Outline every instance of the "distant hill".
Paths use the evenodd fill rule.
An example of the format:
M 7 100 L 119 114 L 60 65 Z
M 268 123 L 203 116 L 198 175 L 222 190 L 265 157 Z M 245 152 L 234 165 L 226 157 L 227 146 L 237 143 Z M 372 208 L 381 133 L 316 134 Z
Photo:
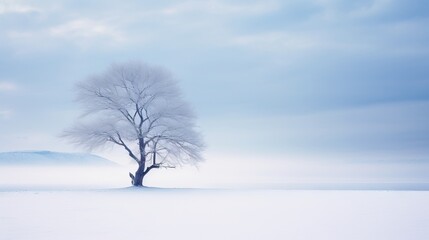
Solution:
M 21 151 L 17 152 L 6 152 L 0 153 L 0 166 L 19 166 L 23 165 L 60 166 L 113 166 L 117 164 L 109 160 L 96 155 L 84 153 L 68 153 L 45 151 Z

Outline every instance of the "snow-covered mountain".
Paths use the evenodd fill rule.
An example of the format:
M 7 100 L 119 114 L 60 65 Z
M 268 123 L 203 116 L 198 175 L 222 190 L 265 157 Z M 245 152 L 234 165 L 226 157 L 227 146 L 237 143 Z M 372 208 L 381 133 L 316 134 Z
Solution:
M 112 166 L 117 164 L 109 160 L 96 155 L 85 153 L 65 153 L 61 152 L 41 151 L 20 151 L 18 152 L 6 152 L 0 153 L 0 166 L 28 165 L 59 166 L 85 166 L 89 165 L 94 166 L 98 165 L 107 166 Z

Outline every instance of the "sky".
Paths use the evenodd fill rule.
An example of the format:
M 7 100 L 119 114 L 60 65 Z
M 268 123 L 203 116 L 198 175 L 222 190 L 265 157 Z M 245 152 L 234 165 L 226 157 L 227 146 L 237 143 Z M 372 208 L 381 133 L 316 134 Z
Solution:
M 197 1 L 62 1 L 56 0 L 36 1 L 0 0 L 0 151 L 34 150 L 81 151 L 58 137 L 79 115 L 80 110 L 74 99 L 73 87 L 75 83 L 105 70 L 110 64 L 135 60 L 165 67 L 179 80 L 186 99 L 192 104 L 198 116 L 198 125 L 207 142 L 206 161 L 200 168 L 223 171 L 227 177 L 234 175 L 238 170 L 249 176 L 277 174 L 279 181 L 288 177 L 318 179 L 335 174 L 345 180 L 352 175 L 359 179 L 377 179 L 381 181 L 412 181 L 429 182 L 429 30 L 429 2 L 421 0 L 410 1 L 400 0 L 296 0 L 286 1 L 266 0 L 234 1 L 219 0 Z M 127 157 L 111 149 L 105 149 L 99 154 L 116 159 Z

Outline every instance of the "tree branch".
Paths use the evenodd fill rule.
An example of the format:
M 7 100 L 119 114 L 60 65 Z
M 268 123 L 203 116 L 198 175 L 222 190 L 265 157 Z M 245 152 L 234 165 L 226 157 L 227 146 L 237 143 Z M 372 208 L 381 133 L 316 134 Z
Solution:
M 118 132 L 116 133 L 119 139 L 119 142 L 116 144 L 123 146 L 126 150 L 131 158 L 133 158 L 138 164 L 140 161 L 134 154 L 131 150 L 125 143 L 122 139 L 119 133 Z

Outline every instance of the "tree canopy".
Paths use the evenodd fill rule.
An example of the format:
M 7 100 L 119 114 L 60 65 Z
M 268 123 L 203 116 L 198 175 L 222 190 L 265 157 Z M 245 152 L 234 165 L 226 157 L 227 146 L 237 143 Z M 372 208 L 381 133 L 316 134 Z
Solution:
M 139 166 L 135 174 L 130 174 L 134 186 L 141 186 L 145 175 L 152 169 L 162 167 L 171 167 L 184 164 L 190 164 L 195 165 L 203 159 L 201 154 L 204 146 L 202 137 L 196 129 L 195 116 L 190 106 L 183 98 L 177 83 L 169 72 L 163 68 L 150 66 L 144 63 L 132 62 L 123 64 L 115 64 L 103 73 L 91 77 L 78 83 L 76 89 L 78 101 L 84 110 L 82 116 L 75 125 L 65 131 L 64 136 L 71 140 L 74 144 L 84 147 L 89 150 L 95 149 L 111 143 L 124 149 L 128 154 Z

